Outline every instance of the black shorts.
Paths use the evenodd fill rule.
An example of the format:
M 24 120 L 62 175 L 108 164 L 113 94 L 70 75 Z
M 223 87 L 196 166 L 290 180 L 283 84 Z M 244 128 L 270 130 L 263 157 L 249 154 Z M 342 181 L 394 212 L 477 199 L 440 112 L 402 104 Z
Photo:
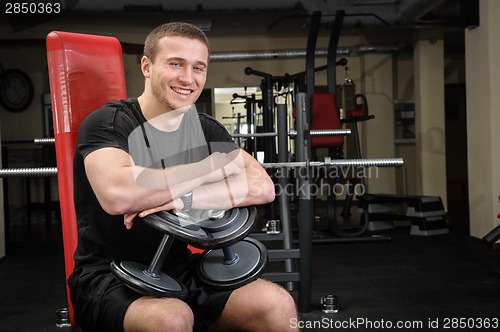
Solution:
M 68 280 L 69 289 L 75 317 L 75 321 L 85 332 L 114 332 L 123 331 L 123 323 L 125 314 L 128 307 L 135 300 L 143 296 L 130 289 L 111 273 L 108 264 L 81 267 L 75 270 Z M 189 267 L 175 277 L 188 288 L 189 294 L 186 301 L 193 311 L 195 320 L 194 331 L 206 331 L 211 324 L 219 318 L 232 291 L 216 291 L 205 287 L 196 276 L 196 270 L 201 254 L 192 254 L 190 258 Z

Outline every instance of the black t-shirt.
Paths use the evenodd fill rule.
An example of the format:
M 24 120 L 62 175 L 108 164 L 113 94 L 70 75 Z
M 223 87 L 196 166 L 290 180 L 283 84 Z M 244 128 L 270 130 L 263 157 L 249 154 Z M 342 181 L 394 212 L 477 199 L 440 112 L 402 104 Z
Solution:
M 140 161 L 133 158 L 135 163 L 148 167 L 161 167 L 196 161 L 215 151 L 228 152 L 238 148 L 224 127 L 212 117 L 194 112 L 185 113 L 179 129 L 172 133 L 163 133 L 162 140 L 168 139 L 164 144 L 153 144 L 147 132 L 154 129 L 144 117 L 136 98 L 132 98 L 109 103 L 88 115 L 79 128 L 74 159 L 74 200 L 78 226 L 78 245 L 74 255 L 76 268 L 83 265 L 108 263 L 114 259 L 124 259 L 145 262 L 151 261 L 163 234 L 138 220 L 134 222 L 132 229 L 128 230 L 123 225 L 123 215 L 110 215 L 103 210 L 96 197 L 87 178 L 84 166 L 84 159 L 91 152 L 106 147 L 113 147 L 129 152 L 129 150 L 139 151 L 142 144 L 134 144 L 130 142 L 145 142 L 143 148 L 146 153 Z M 188 253 L 185 242 L 175 241 L 166 260 L 171 264 L 184 259 Z M 194 159 L 189 152 L 187 158 L 175 158 L 175 163 L 168 157 L 174 155 L 170 146 L 183 145 L 176 150 L 196 151 Z M 131 140 L 134 134 L 145 133 L 146 140 Z M 163 148 L 171 152 L 163 153 L 157 152 Z M 204 147 L 202 141 L 207 143 Z

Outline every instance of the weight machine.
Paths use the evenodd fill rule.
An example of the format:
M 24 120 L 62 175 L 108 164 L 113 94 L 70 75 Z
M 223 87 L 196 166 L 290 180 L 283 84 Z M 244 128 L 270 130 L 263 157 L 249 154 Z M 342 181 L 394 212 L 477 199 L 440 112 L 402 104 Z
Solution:
M 262 85 L 263 89 L 264 111 L 264 118 L 269 120 L 268 125 L 268 130 L 273 128 L 269 125 L 273 116 L 272 97 L 274 84 L 281 86 L 288 84 L 294 84 L 296 133 L 295 142 L 295 162 L 289 161 L 286 121 L 286 105 L 280 104 L 276 105 L 278 133 L 278 163 L 265 163 L 264 167 L 291 168 L 298 168 L 304 171 L 298 172 L 298 185 L 301 189 L 298 194 L 298 211 L 300 264 L 299 273 L 300 278 L 298 307 L 300 312 L 309 312 L 311 307 L 311 279 L 312 269 L 310 257 L 312 256 L 312 228 L 314 217 L 313 196 L 310 191 L 312 183 L 310 168 L 318 166 L 312 159 L 311 140 L 314 129 L 328 131 L 333 129 L 337 131 L 342 130 L 339 122 L 332 127 L 328 127 L 333 122 L 329 121 L 336 118 L 327 116 L 327 128 L 312 128 L 311 111 L 319 99 L 314 97 L 314 73 L 325 68 L 315 68 L 314 61 L 317 37 L 320 25 L 321 13 L 316 11 L 312 17 L 306 52 L 306 71 L 295 75 L 275 76 L 248 68 L 245 69 L 245 74 L 251 74 L 263 77 Z M 337 65 L 346 65 L 346 60 L 335 61 L 337 46 L 344 13 L 340 10 L 336 16 L 330 39 L 328 50 L 328 84 L 330 91 L 325 97 L 335 100 L 336 86 L 335 70 Z M 286 192 L 278 196 L 279 201 L 281 222 L 283 226 L 284 251 L 291 251 L 290 198 Z M 373 160 L 367 163 L 372 166 L 387 167 L 402 166 L 402 160 Z M 318 141 L 326 145 L 332 139 L 337 141 L 341 138 L 339 145 L 343 145 L 343 137 L 339 135 L 317 135 Z M 286 273 L 290 273 L 291 265 L 285 265 L 285 274 L 270 280 L 277 281 L 297 281 L 297 275 L 290 279 L 286 279 Z M 342 167 L 344 160 L 335 158 L 333 162 L 325 161 L 322 166 Z M 285 176 L 279 176 L 279 186 L 286 187 L 289 179 Z M 348 165 L 363 165 L 363 159 L 347 161 Z M 327 110 L 338 117 L 337 107 L 331 107 Z M 320 103 L 320 108 L 325 108 L 324 104 Z M 289 260 L 293 256 L 284 256 Z M 376 240 L 385 240 L 383 237 Z M 331 102 L 326 103 L 331 106 Z

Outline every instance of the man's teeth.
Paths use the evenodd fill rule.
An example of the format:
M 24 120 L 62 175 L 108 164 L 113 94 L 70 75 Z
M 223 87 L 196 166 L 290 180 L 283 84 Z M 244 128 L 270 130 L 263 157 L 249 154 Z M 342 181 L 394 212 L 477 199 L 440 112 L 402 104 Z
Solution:
M 191 90 L 180 89 L 178 88 L 173 88 L 174 91 L 181 94 L 186 94 L 186 95 L 191 93 Z

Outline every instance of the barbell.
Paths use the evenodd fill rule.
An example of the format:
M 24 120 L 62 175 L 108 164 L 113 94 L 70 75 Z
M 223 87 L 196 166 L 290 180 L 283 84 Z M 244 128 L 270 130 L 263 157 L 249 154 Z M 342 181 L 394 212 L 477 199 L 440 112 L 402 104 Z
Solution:
M 34 140 L 34 144 L 37 145 L 51 145 L 55 144 L 55 138 L 51 138 L 49 137 L 47 138 L 35 138 Z
M 260 164 L 265 168 L 288 168 L 313 167 L 401 167 L 404 163 L 402 158 L 360 159 L 333 159 L 325 158 L 325 161 L 295 162 L 286 162 L 264 163 Z M 57 176 L 57 167 L 36 167 L 34 168 L 14 168 L 0 169 L 0 178 L 29 177 L 40 177 Z
M 33 168 L 12 168 L 0 169 L 0 178 L 6 178 L 27 177 L 41 177 L 56 176 L 58 171 L 57 172 L 57 167 L 35 167 Z
M 327 156 L 324 161 L 312 161 L 286 162 L 264 163 L 260 164 L 265 168 L 289 168 L 312 167 L 398 167 L 403 165 L 404 163 L 402 158 L 390 158 L 368 159 L 331 159 Z
M 310 130 L 310 136 L 346 136 L 351 134 L 351 130 L 349 129 L 328 130 Z M 263 132 L 261 133 L 235 133 L 230 135 L 234 138 L 244 138 L 265 137 L 275 137 L 279 134 L 275 132 Z M 287 133 L 291 138 L 295 138 L 297 135 L 297 130 L 292 130 Z

